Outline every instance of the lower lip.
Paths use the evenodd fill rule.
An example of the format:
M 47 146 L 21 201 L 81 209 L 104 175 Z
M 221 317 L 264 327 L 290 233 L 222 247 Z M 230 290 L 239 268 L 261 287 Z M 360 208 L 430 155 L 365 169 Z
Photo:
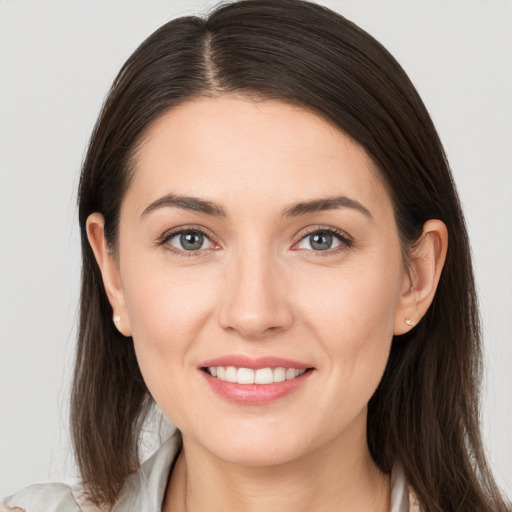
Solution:
M 276 401 L 294 392 L 304 385 L 313 372 L 311 369 L 300 376 L 290 380 L 269 384 L 242 384 L 227 382 L 211 376 L 211 375 L 203 370 L 200 370 L 212 390 L 225 399 L 238 404 L 253 405 L 262 405 Z

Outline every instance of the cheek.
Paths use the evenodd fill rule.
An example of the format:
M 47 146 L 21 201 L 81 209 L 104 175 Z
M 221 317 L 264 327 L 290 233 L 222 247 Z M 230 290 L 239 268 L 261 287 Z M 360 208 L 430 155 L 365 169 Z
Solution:
M 152 394 L 158 403 L 158 397 L 168 395 L 173 384 L 169 380 L 181 374 L 175 369 L 196 371 L 189 359 L 192 345 L 198 339 L 211 311 L 214 290 L 208 284 L 211 280 L 198 278 L 198 271 L 174 271 L 166 266 L 152 265 L 133 267 L 132 271 L 126 271 L 127 280 L 123 284 L 128 313 L 137 357 L 141 371 Z M 144 268 L 143 272 L 137 269 Z
M 303 280 L 297 293 L 301 298 L 298 302 L 302 304 L 302 314 L 319 328 L 345 338 L 350 335 L 376 329 L 380 329 L 388 335 L 392 335 L 395 310 L 398 302 L 402 279 L 402 268 L 397 258 L 381 258 L 367 258 L 368 261 L 358 261 L 356 265 L 335 269 L 330 273 L 326 273 L 322 276 L 312 275 L 310 279 Z
M 127 271 L 128 280 L 123 283 L 124 292 L 131 325 L 134 335 L 145 339 L 152 333 L 156 341 L 162 335 L 177 339 L 195 329 L 199 328 L 211 304 L 211 298 L 213 291 L 210 280 L 195 269 L 176 270 L 165 265 L 152 264 L 141 266 Z
M 303 288 L 301 301 L 303 305 L 301 316 L 308 324 L 308 329 L 315 333 L 326 357 L 337 386 L 347 387 L 369 399 L 379 382 L 387 362 L 393 334 L 395 311 L 398 303 L 402 279 L 401 258 L 383 256 L 379 258 L 370 258 L 365 262 L 359 260 L 356 268 L 348 267 L 321 280 L 312 278 Z

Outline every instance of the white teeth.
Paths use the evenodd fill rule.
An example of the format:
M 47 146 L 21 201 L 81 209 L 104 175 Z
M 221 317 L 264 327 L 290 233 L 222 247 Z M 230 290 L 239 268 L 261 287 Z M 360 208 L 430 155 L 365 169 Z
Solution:
M 241 384 L 269 384 L 277 382 L 282 382 L 286 380 L 291 380 L 305 373 L 305 369 L 299 369 L 279 367 L 275 368 L 263 368 L 255 370 L 247 368 L 237 368 L 232 366 L 226 367 L 208 367 L 207 370 L 210 375 L 224 381 Z
M 295 378 L 298 374 L 298 370 L 297 369 L 289 368 L 286 371 L 286 380 L 290 380 Z
M 253 369 L 244 368 L 240 368 L 238 369 L 237 378 L 237 382 L 240 384 L 254 384 L 255 382 L 255 373 Z
M 274 382 L 281 382 L 286 380 L 286 369 L 282 367 L 279 367 L 274 369 Z
M 263 368 L 261 369 L 257 369 L 255 373 L 255 384 L 270 384 L 274 382 L 273 374 L 273 370 L 270 368 Z
M 237 369 L 234 367 L 231 366 L 226 368 L 226 381 L 234 383 L 237 382 Z

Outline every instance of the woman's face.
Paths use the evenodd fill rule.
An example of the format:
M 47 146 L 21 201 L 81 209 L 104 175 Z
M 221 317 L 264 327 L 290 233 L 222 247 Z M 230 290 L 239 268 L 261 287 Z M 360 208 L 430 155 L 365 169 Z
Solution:
M 121 316 L 120 329 L 132 336 L 142 374 L 156 403 L 183 434 L 185 440 L 227 461 L 263 465 L 284 462 L 321 449 L 360 444 L 365 438 L 366 407 L 383 374 L 395 328 L 404 321 L 402 298 L 411 285 L 403 264 L 392 205 L 374 165 L 362 148 L 317 115 L 284 103 L 224 96 L 188 102 L 166 113 L 152 126 L 136 156 L 134 176 L 121 208 L 114 311 Z

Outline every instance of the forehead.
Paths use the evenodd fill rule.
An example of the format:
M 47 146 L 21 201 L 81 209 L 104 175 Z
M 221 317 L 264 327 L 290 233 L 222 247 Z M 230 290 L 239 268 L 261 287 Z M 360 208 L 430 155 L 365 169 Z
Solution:
M 273 100 L 258 101 L 234 96 L 222 96 L 213 98 L 203 98 L 184 103 L 164 113 L 149 129 L 142 140 L 134 159 L 134 176 L 126 199 L 136 199 L 140 208 L 162 195 L 170 193 L 207 196 L 224 203 L 240 203 L 249 200 L 260 201 L 260 206 L 276 199 L 283 203 L 341 194 L 358 196 L 358 200 L 390 206 L 390 200 L 380 180 L 377 168 L 362 147 L 322 117 L 295 105 Z

